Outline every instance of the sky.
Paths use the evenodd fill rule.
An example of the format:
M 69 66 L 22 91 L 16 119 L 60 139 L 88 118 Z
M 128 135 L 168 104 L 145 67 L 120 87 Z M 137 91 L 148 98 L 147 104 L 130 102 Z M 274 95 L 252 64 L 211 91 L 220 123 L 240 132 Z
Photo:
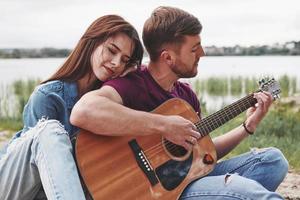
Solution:
M 144 21 L 148 18 L 153 10 L 159 6 L 171 6 L 183 9 L 198 17 L 203 26 L 203 30 L 201 34 L 203 47 L 212 45 L 221 46 L 227 46 L 240 45 L 244 46 L 257 45 L 271 45 L 275 43 L 283 43 L 294 40 L 300 41 L 300 0 L 175 0 L 157 1 L 149 0 L 145 1 L 141 0 L 112 0 L 108 1 L 100 0 L 0 0 L 0 48 L 41 48 L 45 47 L 64 48 L 73 48 L 88 26 L 97 18 L 106 14 L 117 14 L 123 17 L 135 26 L 140 34 L 141 34 Z

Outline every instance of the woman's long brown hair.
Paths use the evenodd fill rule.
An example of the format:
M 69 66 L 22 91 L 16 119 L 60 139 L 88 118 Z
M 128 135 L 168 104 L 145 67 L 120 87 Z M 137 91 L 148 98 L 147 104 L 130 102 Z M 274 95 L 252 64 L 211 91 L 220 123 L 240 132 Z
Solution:
M 119 33 L 123 33 L 127 35 L 132 40 L 134 44 L 134 49 L 130 61 L 129 65 L 135 64 L 140 65 L 142 60 L 143 54 L 143 48 L 137 32 L 133 26 L 121 17 L 116 15 L 106 15 L 99 18 L 92 23 L 81 38 L 78 43 L 65 62 L 51 77 L 41 83 L 45 83 L 52 80 L 61 80 L 69 82 L 77 81 L 84 77 L 85 75 L 89 74 L 90 79 L 93 73 L 91 65 L 91 56 L 93 52 L 98 46 L 104 42 L 110 37 L 115 35 Z

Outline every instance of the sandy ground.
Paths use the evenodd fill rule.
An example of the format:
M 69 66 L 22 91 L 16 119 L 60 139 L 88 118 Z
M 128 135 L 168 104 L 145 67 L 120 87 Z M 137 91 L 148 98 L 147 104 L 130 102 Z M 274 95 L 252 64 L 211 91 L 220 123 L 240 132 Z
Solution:
M 7 144 L 7 140 L 9 132 L 7 131 L 0 131 L 0 148 L 2 148 L 2 147 L 6 142 Z
M 280 186 L 279 187 L 277 191 L 279 193 L 285 198 L 283 199 L 292 200 L 300 200 L 300 173 L 296 173 L 295 171 L 291 170 L 289 170 L 289 172 L 287 176 Z M 7 136 L 8 132 L 6 131 L 0 131 L 0 149 L 7 141 Z
M 287 176 L 280 186 L 279 187 L 277 191 L 279 193 L 286 199 L 291 200 L 300 200 L 300 173 L 297 173 L 292 170 L 290 170 Z

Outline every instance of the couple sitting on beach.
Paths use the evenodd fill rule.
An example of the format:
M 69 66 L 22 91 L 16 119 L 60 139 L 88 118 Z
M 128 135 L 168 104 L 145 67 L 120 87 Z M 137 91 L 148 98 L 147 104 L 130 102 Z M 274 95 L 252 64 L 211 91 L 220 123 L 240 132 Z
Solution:
M 92 23 L 80 39 L 77 45 L 57 72 L 37 86 L 25 107 L 23 116 L 24 128 L 15 135 L 7 146 L 2 149 L 0 156 L 0 200 L 37 199 L 86 199 L 88 192 L 84 188 L 78 172 L 74 156 L 74 148 L 72 144 L 80 128 L 99 135 L 140 137 L 158 134 L 167 140 L 182 147 L 189 152 L 194 150 L 203 136 L 194 123 L 183 117 L 176 115 L 164 115 L 150 112 L 169 99 L 176 98 L 185 100 L 200 117 L 201 113 L 200 104 L 196 95 L 187 84 L 177 81 L 181 78 L 190 78 L 196 76 L 200 59 L 205 55 L 202 47 L 200 34 L 202 27 L 198 19 L 188 12 L 172 7 L 158 7 L 145 22 L 143 30 L 143 42 L 151 60 L 147 66 L 141 66 L 143 54 L 143 47 L 136 30 L 132 25 L 117 15 L 102 16 Z M 219 161 L 211 172 L 187 185 L 178 195 L 180 199 L 283 199 L 275 191 L 286 175 L 289 166 L 282 153 L 277 148 L 266 148 L 252 151 L 226 160 Z M 251 134 L 255 132 L 257 127 L 266 114 L 272 102 L 272 96 L 266 92 L 257 92 L 253 96 L 257 101 L 256 105 L 248 109 L 244 124 L 212 140 L 216 153 L 208 158 L 207 162 L 221 159 Z M 145 197 L 157 198 L 149 184 L 149 191 L 135 196 L 136 200 Z M 120 195 L 119 199 L 126 198 Z M 113 195 L 118 195 L 118 191 Z

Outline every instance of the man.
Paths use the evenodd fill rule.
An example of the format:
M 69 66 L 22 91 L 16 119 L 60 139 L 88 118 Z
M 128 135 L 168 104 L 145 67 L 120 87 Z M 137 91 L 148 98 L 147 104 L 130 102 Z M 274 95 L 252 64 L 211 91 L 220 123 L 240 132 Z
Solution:
M 97 134 L 113 136 L 120 136 L 160 134 L 170 141 L 187 149 L 191 150 L 201 136 L 192 122 L 176 115 L 167 116 L 148 113 L 167 100 L 175 97 L 183 99 L 191 105 L 196 112 L 200 113 L 200 105 L 195 94 L 187 85 L 178 81 L 179 78 L 187 78 L 194 77 L 197 73 L 198 62 L 204 54 L 201 44 L 200 34 L 202 27 L 197 18 L 181 9 L 169 7 L 160 7 L 155 9 L 149 19 L 145 22 L 143 30 L 143 40 L 150 57 L 150 61 L 147 68 L 141 68 L 126 77 L 109 81 L 100 89 L 89 93 L 82 97 L 72 111 L 71 122 L 77 126 Z M 287 161 L 279 150 L 274 148 L 267 148 L 260 150 L 256 150 L 225 161 L 219 162 L 210 174 L 192 183 L 185 189 L 180 198 L 189 199 L 277 199 L 283 199 L 274 192 L 286 175 L 288 167 Z M 273 99 L 269 93 L 261 92 L 253 94 L 258 103 L 256 107 L 250 108 L 247 112 L 247 118 L 244 124 L 221 136 L 213 139 L 218 160 L 228 153 L 250 134 L 254 132 L 256 128 L 267 112 Z M 112 126 L 113 122 L 117 122 L 117 126 Z M 113 62 L 109 67 L 113 69 Z

